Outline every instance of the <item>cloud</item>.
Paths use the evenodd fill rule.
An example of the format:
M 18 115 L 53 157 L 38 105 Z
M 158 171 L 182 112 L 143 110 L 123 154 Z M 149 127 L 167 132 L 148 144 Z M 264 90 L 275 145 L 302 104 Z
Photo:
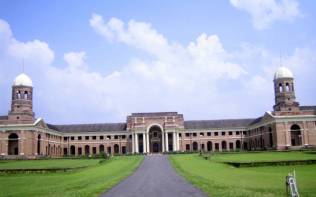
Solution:
M 100 15 L 94 14 L 90 20 L 90 24 L 97 34 L 113 44 L 120 43 L 140 51 L 147 55 L 146 58 L 134 57 L 129 60 L 128 64 L 107 74 L 94 71 L 87 61 L 87 51 L 73 51 L 64 53 L 65 66 L 56 66 L 54 52 L 46 42 L 37 40 L 22 42 L 17 40 L 12 34 L 8 24 L 0 20 L 0 35 L 9 35 L 0 44 L 7 43 L 0 53 L 0 74 L 5 80 L 1 81 L 0 88 L 6 90 L 6 100 L 1 98 L 1 106 L 9 106 L 11 80 L 19 73 L 13 69 L 21 57 L 26 57 L 27 72 L 32 78 L 35 86 L 34 95 L 34 109 L 37 115 L 45 118 L 48 122 L 59 123 L 115 122 L 124 121 L 127 115 L 133 112 L 164 111 L 177 111 L 184 114 L 186 119 L 204 119 L 250 117 L 257 116 L 272 108 L 273 102 L 273 86 L 272 81 L 273 73 L 278 64 L 278 57 L 266 50 L 247 44 L 241 46 L 239 50 L 233 51 L 226 50 L 218 35 L 208 35 L 203 33 L 186 45 L 171 41 L 154 29 L 151 24 L 132 20 L 125 22 L 115 17 L 106 22 Z M 312 72 L 311 65 L 315 65 L 315 49 L 297 49 L 288 57 L 284 61 L 295 71 L 299 70 L 294 66 L 300 64 L 306 72 Z M 1 112 L 6 113 L 7 109 L 1 107 Z M 311 83 L 315 79 L 309 79 Z
M 272 24 L 277 21 L 291 21 L 295 18 L 301 16 L 299 8 L 299 4 L 297 0 L 255 0 L 230 0 L 231 4 L 238 9 L 245 11 L 251 16 L 253 25 L 256 29 L 260 30 L 268 28 Z

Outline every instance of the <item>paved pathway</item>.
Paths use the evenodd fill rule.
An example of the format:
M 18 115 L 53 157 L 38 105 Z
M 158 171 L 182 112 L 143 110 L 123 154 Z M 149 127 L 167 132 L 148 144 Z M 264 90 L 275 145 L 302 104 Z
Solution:
M 130 176 L 126 179 L 111 189 L 107 192 L 101 195 L 101 197 L 206 197 L 206 195 L 198 189 L 194 187 L 186 181 L 185 181 L 183 177 L 179 176 L 171 166 L 168 159 L 166 155 L 150 155 L 146 156 L 143 162 L 135 172 L 135 173 Z

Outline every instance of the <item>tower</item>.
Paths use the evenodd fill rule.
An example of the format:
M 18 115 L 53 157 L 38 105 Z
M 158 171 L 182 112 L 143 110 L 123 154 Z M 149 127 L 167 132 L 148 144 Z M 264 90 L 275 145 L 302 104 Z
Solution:
M 294 78 L 292 73 L 288 68 L 284 67 L 279 67 L 275 73 L 274 78 L 274 82 L 275 100 L 274 111 L 291 112 L 298 112 L 299 110 L 299 103 L 297 102 L 296 101 L 294 85 Z
M 13 122 L 24 123 L 32 123 L 34 122 L 33 101 L 33 91 L 32 80 L 26 74 L 22 73 L 23 74 L 18 75 L 15 79 L 12 86 L 12 94 L 11 109 L 9 113 L 9 121 Z

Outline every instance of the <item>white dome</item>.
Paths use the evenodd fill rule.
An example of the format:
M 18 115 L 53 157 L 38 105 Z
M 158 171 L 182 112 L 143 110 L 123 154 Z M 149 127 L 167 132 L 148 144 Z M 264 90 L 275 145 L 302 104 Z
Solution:
M 21 73 L 23 74 L 18 75 L 15 79 L 13 83 L 13 86 L 27 86 L 32 87 L 32 81 L 29 76 L 25 75 L 27 74 Z
M 293 74 L 292 73 L 288 68 L 284 67 L 279 67 L 276 71 L 274 77 L 274 79 L 285 78 L 293 78 Z

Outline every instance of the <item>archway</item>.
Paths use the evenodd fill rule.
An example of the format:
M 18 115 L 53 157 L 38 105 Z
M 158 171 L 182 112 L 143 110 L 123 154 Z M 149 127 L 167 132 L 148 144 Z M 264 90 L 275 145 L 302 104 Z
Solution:
M 149 146 L 150 152 L 155 153 L 162 152 L 162 129 L 158 126 L 152 126 L 149 130 L 149 142 L 150 142 Z
M 18 155 L 19 153 L 19 144 L 18 135 L 15 133 L 11 133 L 8 138 L 8 155 Z
M 85 145 L 85 155 L 89 155 L 90 153 L 90 149 L 89 145 Z
M 222 150 L 227 150 L 227 145 L 226 141 L 222 141 Z
M 198 143 L 197 142 L 193 142 L 192 146 L 193 144 L 193 151 L 198 151 Z
M 119 154 L 119 146 L 120 145 L 116 144 L 114 146 L 114 154 Z
M 41 153 L 41 136 L 39 133 L 37 140 L 37 154 L 40 155 Z
M 242 141 L 238 140 L 236 142 L 236 149 L 240 149 L 241 147 L 241 142 Z
M 75 155 L 75 147 L 76 146 L 72 145 L 70 147 L 70 153 L 71 155 Z
M 212 151 L 212 143 L 213 142 L 209 141 L 207 143 L 207 151 Z
M 99 145 L 99 151 L 100 153 L 104 153 L 104 145 L 100 144 L 102 145 Z
M 302 141 L 301 130 L 299 126 L 295 124 L 291 126 L 291 146 L 300 146 L 302 145 Z

